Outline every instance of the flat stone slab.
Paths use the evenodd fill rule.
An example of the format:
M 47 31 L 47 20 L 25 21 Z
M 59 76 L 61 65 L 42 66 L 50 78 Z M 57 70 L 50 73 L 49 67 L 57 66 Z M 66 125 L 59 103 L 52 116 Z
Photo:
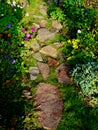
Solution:
M 38 51 L 40 47 L 39 43 L 35 40 L 31 45 L 31 47 L 34 52 Z
M 58 66 L 56 70 L 56 74 L 58 79 L 58 82 L 62 84 L 71 84 L 72 82 L 69 76 L 69 69 L 67 64 L 66 63 L 62 63 L 62 64 Z
M 55 48 L 51 45 L 48 45 L 44 47 L 40 50 L 40 53 L 44 54 L 48 56 L 55 57 L 57 57 L 57 49 Z
M 58 42 L 54 42 L 56 43 L 52 43 L 58 48 L 64 47 L 63 46 L 63 44 Z
M 39 71 L 38 67 L 29 67 L 30 79 L 32 80 L 36 80 L 39 73 Z
M 42 28 L 38 30 L 38 34 L 37 37 L 41 42 L 45 42 L 46 40 L 53 39 L 55 35 L 56 34 L 49 31 L 49 30 L 45 28 Z
M 48 77 L 50 73 L 50 70 L 48 64 L 40 62 L 38 62 L 38 67 L 41 73 L 44 80 L 46 80 Z
M 33 54 L 33 57 L 38 61 L 43 61 L 42 57 L 40 53 L 41 52 L 37 52 Z
M 45 28 L 47 23 L 47 21 L 45 20 L 40 20 L 39 25 L 41 28 Z
M 61 30 L 62 28 L 62 27 L 61 23 L 56 20 L 55 19 L 52 23 L 52 27 L 58 30 Z
M 33 15 L 33 17 L 39 19 L 43 19 L 43 16 L 39 15 Z
M 58 61 L 53 58 L 49 57 L 48 58 L 48 65 L 52 67 L 54 67 L 58 65 L 60 63 Z
M 35 101 L 37 112 L 38 118 L 44 129 L 51 130 L 56 130 L 58 124 L 60 120 L 62 115 L 63 105 L 62 99 L 61 99 L 59 91 L 57 87 L 48 83 L 39 83 L 36 88 Z

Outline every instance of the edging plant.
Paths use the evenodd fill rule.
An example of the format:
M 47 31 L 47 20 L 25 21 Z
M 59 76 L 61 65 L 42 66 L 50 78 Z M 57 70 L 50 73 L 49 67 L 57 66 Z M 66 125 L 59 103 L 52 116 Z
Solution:
M 71 74 L 72 78 L 76 84 L 76 85 L 80 87 L 84 95 L 89 97 L 89 105 L 94 106 L 92 107 L 97 106 L 98 106 L 98 62 L 89 62 L 86 64 L 77 64 L 75 68 L 72 70 Z

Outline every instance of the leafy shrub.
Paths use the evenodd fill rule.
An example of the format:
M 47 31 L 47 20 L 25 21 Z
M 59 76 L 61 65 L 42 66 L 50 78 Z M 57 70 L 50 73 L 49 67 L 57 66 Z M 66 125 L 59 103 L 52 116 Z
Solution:
M 91 98 L 90 103 L 93 107 L 93 105 L 98 105 L 98 62 L 89 62 L 86 64 L 84 64 L 80 65 L 82 64 L 77 64 L 75 68 L 73 70 L 71 75 L 74 81 L 77 85 L 78 86 L 80 86 L 82 91 L 84 95 L 89 96 Z
M 61 22 L 63 22 L 65 19 L 65 15 L 61 9 L 54 4 L 55 5 L 51 5 L 48 9 L 48 14 L 52 19 L 57 20 Z
M 68 39 L 67 42 L 66 40 L 64 46 L 63 51 L 66 55 L 66 57 L 67 61 L 74 65 L 78 63 L 85 63 L 89 61 L 92 61 L 97 60 L 97 51 L 98 47 L 97 44 L 98 44 L 96 40 L 95 39 L 95 35 L 93 31 L 88 33 L 88 31 L 84 29 L 85 30 L 77 30 L 77 39 L 71 39 L 73 40 Z M 80 31 L 81 33 L 78 32 Z
M 69 33 L 71 33 L 70 37 L 72 38 L 76 38 L 76 34 L 78 29 L 80 29 L 87 28 L 92 25 L 94 19 L 95 13 L 94 9 L 90 7 L 84 7 L 82 1 L 81 3 L 77 0 L 73 1 L 75 0 L 72 0 L 68 1 L 70 0 L 65 0 L 62 5 L 63 11 L 66 16 L 66 18 L 65 18 L 67 22 L 69 29 Z

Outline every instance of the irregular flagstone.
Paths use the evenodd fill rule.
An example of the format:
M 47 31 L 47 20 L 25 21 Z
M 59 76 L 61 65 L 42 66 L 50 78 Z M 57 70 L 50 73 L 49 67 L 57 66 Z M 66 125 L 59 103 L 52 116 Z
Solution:
M 34 18 L 43 19 L 43 16 L 37 15 L 33 15 Z
M 40 20 L 39 25 L 42 29 L 43 28 L 46 27 L 47 21 L 45 20 Z
M 62 63 L 62 64 L 58 66 L 56 70 L 56 74 L 58 79 L 58 82 L 62 84 L 71 84 L 73 82 L 70 80 L 69 73 L 69 69 L 67 64 L 66 63 Z
M 53 58 L 49 57 L 48 58 L 48 65 L 53 67 L 58 65 L 60 63 L 58 61 Z
M 55 19 L 52 23 L 52 27 L 58 30 L 61 30 L 62 28 L 62 27 L 61 23 L 56 20 Z
M 36 53 L 35 52 L 33 56 L 36 60 L 40 61 L 43 61 L 42 57 L 40 53 L 41 52 L 37 52 Z
M 54 42 L 56 43 L 52 43 L 58 48 L 64 47 L 63 46 L 63 44 L 59 42 Z
M 40 47 L 39 43 L 35 40 L 31 45 L 31 49 L 32 48 L 34 52 L 38 51 Z
M 51 32 L 47 29 L 46 28 L 42 28 L 38 30 L 38 34 L 37 37 L 41 42 L 45 42 L 46 40 L 53 39 L 55 35 L 55 33 Z
M 40 7 L 40 13 L 44 15 L 47 15 L 47 7 L 42 5 Z
M 48 77 L 50 73 L 50 70 L 48 64 L 40 62 L 38 62 L 38 67 L 41 73 L 44 80 L 46 80 Z
M 35 96 L 35 101 L 38 117 L 38 118 L 44 129 L 51 130 L 56 130 L 58 124 L 60 120 L 62 115 L 63 105 L 62 99 L 61 99 L 59 91 L 57 87 L 53 85 L 46 83 L 39 83 L 37 86 L 37 90 Z
M 38 67 L 29 67 L 30 79 L 32 80 L 36 80 L 39 73 L 39 71 Z
M 57 53 L 58 55 L 57 50 L 57 49 L 52 46 L 52 45 L 48 45 L 44 47 L 40 50 L 41 53 L 52 57 L 57 57 Z

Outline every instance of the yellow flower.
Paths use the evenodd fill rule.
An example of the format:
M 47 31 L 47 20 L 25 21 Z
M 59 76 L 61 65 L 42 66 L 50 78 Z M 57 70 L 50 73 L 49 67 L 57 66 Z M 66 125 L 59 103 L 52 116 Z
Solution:
M 71 42 L 70 38 L 69 40 L 67 40 L 68 43 L 72 43 Z

